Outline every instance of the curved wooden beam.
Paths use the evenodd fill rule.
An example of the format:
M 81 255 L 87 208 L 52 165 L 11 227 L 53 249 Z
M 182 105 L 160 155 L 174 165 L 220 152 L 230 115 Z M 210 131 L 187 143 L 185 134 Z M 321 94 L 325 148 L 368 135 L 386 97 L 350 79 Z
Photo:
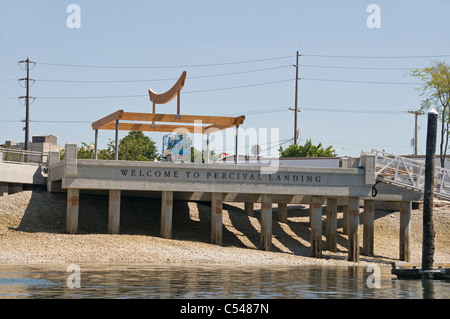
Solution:
M 183 88 L 186 76 L 186 71 L 184 71 L 173 87 L 165 93 L 159 94 L 156 93 L 150 89 L 148 90 L 150 99 L 154 104 L 163 104 L 167 103 L 177 96 L 179 91 Z

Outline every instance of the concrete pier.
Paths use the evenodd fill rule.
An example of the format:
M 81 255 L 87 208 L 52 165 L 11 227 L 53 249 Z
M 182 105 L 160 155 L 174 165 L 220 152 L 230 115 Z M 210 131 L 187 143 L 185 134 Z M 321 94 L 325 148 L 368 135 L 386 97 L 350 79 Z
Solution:
M 271 251 L 272 241 L 272 199 L 271 195 L 267 194 L 263 194 L 261 197 L 261 249 L 267 251 Z
M 161 237 L 170 239 L 172 236 L 172 226 L 173 204 L 173 192 L 169 191 L 162 191 L 161 194 Z
M 270 251 L 272 247 L 273 202 L 278 204 L 278 222 L 287 223 L 287 204 L 310 204 L 311 256 L 319 258 L 322 256 L 322 206 L 326 203 L 326 249 L 333 252 L 337 250 L 337 207 L 342 205 L 344 214 L 343 225 L 343 232 L 348 235 L 348 261 L 359 261 L 359 250 L 358 235 L 360 202 L 364 200 L 364 231 L 363 254 L 373 256 L 373 225 L 375 201 L 379 202 L 384 200 L 394 203 L 401 203 L 400 246 L 402 260 L 409 260 L 409 223 L 411 211 L 411 201 L 420 200 L 422 195 L 412 192 L 398 189 L 390 185 L 377 185 L 378 194 L 376 198 L 372 197 L 372 187 L 375 183 L 375 166 L 370 154 L 361 157 L 361 164 L 356 160 L 349 161 L 347 166 L 336 168 L 278 166 L 274 172 L 266 173 L 259 166 L 247 165 L 228 165 L 208 164 L 89 160 L 76 159 L 77 149 L 76 144 L 66 144 L 66 159 L 59 162 L 55 153 L 48 168 L 48 183 L 50 191 L 67 191 L 67 232 L 74 235 L 78 230 L 79 192 L 100 192 L 109 194 L 109 208 L 108 231 L 116 235 L 120 231 L 120 197 L 129 194 L 161 198 L 161 238 L 172 238 L 173 200 L 202 201 L 211 201 L 211 242 L 222 246 L 223 238 L 223 220 L 222 211 L 224 202 L 237 202 L 244 203 L 244 211 L 249 216 L 254 216 L 254 203 L 261 203 L 261 231 L 260 246 L 262 250 Z
M 67 201 L 66 224 L 66 232 L 70 234 L 74 234 L 78 232 L 78 226 L 79 204 L 79 189 L 78 189 L 71 188 L 67 190 Z

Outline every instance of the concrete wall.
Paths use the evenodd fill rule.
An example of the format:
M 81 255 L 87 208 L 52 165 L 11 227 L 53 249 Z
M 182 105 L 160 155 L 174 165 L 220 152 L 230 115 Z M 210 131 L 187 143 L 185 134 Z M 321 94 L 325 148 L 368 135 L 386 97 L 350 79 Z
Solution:
M 43 175 L 41 166 L 31 165 L 26 165 L 3 163 L 0 162 L 0 182 L 12 183 L 27 184 L 32 184 L 45 185 L 47 181 Z

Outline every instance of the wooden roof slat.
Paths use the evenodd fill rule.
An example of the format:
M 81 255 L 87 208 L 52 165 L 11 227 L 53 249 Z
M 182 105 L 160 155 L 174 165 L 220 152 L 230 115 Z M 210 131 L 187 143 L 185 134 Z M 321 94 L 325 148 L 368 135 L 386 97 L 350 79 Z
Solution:
M 124 113 L 124 111 L 123 110 L 119 110 L 97 121 L 92 123 L 92 127 L 94 130 L 97 129 L 101 129 L 102 126 L 111 122 L 121 119 Z
M 122 120 L 129 121 L 167 122 L 174 123 L 194 123 L 200 121 L 206 124 L 241 125 L 244 122 L 245 116 L 235 117 L 206 116 L 200 115 L 185 115 L 150 113 L 146 113 L 124 112 L 122 116 Z
M 185 125 L 185 126 L 165 124 L 157 124 L 131 123 L 119 123 L 119 130 L 130 131 L 138 131 L 171 132 L 181 132 L 185 133 L 186 131 L 190 133 L 204 133 L 206 128 L 206 127 L 199 126 Z M 107 130 L 115 130 L 115 123 L 110 123 L 105 125 L 100 129 Z
M 119 130 L 125 130 L 165 132 L 182 131 L 183 128 L 191 133 L 205 133 L 205 131 L 214 128 L 219 130 L 223 130 L 234 126 L 243 124 L 246 116 L 232 117 L 209 116 L 195 115 L 185 115 L 149 113 L 123 112 L 123 110 L 119 110 L 91 124 L 94 130 L 100 129 L 105 130 L 115 130 L 115 121 L 119 119 Z M 127 123 L 122 121 L 156 122 L 154 123 L 156 124 L 140 123 Z M 158 124 L 157 122 L 168 123 L 178 123 L 176 124 Z M 199 125 L 187 125 L 184 123 L 188 123 L 201 124 Z

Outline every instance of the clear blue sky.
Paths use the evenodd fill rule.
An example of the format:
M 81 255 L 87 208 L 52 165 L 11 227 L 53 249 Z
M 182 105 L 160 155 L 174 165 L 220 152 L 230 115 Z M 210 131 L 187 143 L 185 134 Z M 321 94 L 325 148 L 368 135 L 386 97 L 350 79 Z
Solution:
M 93 141 L 94 135 L 90 123 L 120 109 L 129 112 L 152 112 L 147 90 L 165 92 L 176 80 L 185 69 L 188 75 L 182 94 L 181 114 L 228 115 L 247 115 L 242 129 L 254 128 L 261 133 L 259 143 L 266 149 L 267 145 L 274 146 L 271 155 L 278 149 L 277 141 L 267 139 L 264 130 L 279 129 L 279 141 L 285 142 L 293 138 L 294 114 L 287 109 L 294 106 L 296 50 L 300 51 L 299 113 L 298 126 L 301 131 L 301 145 L 308 139 L 332 146 L 342 155 L 359 155 L 362 150 L 381 149 L 398 154 L 412 154 L 411 142 L 414 132 L 414 116 L 404 111 L 418 109 L 422 98 L 417 90 L 419 81 L 409 76 L 408 69 L 425 67 L 436 60 L 450 61 L 450 0 L 418 1 L 357 0 L 341 1 L 244 1 L 240 0 L 216 1 L 81 1 L 41 1 L 21 0 L 0 2 L 0 144 L 7 140 L 23 141 L 25 109 L 16 98 L 26 93 L 16 80 L 26 75 L 17 62 L 28 57 L 38 63 L 31 71 L 31 78 L 36 79 L 30 93 L 37 98 L 30 107 L 30 135 L 49 134 L 57 136 L 60 145 Z M 78 4 L 81 10 L 81 28 L 68 29 L 66 8 L 70 3 Z M 370 14 L 365 10 L 373 2 L 381 8 L 381 28 L 368 28 L 366 21 Z M 426 116 L 419 119 L 419 154 L 425 154 Z M 100 131 L 99 148 L 105 148 L 109 139 L 114 139 L 114 131 Z M 173 103 L 157 107 L 158 113 L 175 113 L 177 104 Z M 135 67 L 142 68 L 105 68 L 60 66 L 51 64 Z M 225 148 L 232 154 L 233 144 L 213 145 L 218 154 Z M 154 140 L 161 151 L 161 133 L 146 133 Z M 129 81 L 135 82 L 82 82 L 87 81 Z M 374 58 L 352 58 L 347 56 Z

